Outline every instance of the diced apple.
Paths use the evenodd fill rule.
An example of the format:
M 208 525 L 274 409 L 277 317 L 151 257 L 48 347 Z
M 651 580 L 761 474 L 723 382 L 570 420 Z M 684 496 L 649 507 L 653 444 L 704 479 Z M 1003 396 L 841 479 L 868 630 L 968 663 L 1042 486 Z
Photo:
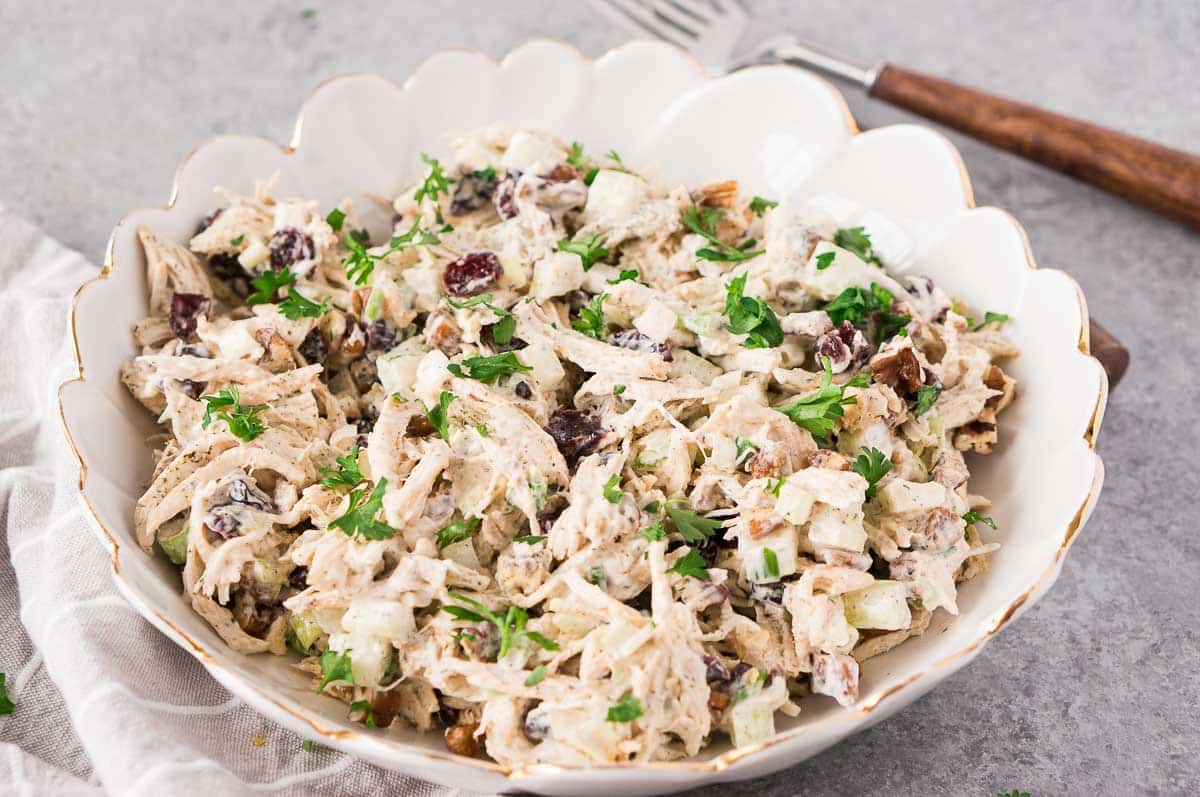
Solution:
M 640 177 L 620 171 L 603 169 L 598 172 L 590 188 L 583 215 L 585 223 L 607 229 L 615 227 L 624 222 L 647 201 L 649 196 L 646 182 Z
M 812 510 L 808 530 L 809 540 L 816 545 L 822 545 L 861 553 L 868 537 L 863 526 L 863 516 L 861 512 L 840 510 L 821 503 Z
M 814 500 L 812 496 L 789 478 L 780 488 L 774 511 L 789 522 L 798 526 L 808 522 L 814 506 Z
M 926 511 L 942 506 L 946 498 L 946 487 L 936 482 L 919 483 L 900 479 L 893 479 L 879 489 L 878 500 L 882 508 L 891 513 L 900 513 Z
M 846 593 L 842 596 L 846 621 L 859 629 L 897 630 L 909 627 L 911 623 L 911 614 L 907 601 L 905 584 L 897 581 L 883 580 L 861 589 Z

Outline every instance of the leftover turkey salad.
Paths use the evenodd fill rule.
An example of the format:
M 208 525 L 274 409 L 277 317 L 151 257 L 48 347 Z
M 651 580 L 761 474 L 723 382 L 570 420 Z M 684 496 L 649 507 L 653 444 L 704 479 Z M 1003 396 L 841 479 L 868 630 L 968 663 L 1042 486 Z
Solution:
M 859 693 L 860 662 L 923 632 L 937 609 L 956 614 L 956 584 L 986 570 L 987 499 L 970 493 L 964 452 L 990 453 L 997 440 L 997 415 L 1014 397 L 1014 382 L 997 363 L 1018 353 L 1001 335 L 1005 315 L 970 313 L 927 278 L 892 273 L 863 227 L 842 228 L 816 206 L 746 195 L 733 180 L 691 188 L 665 185 L 612 153 L 598 157 L 541 132 L 490 127 L 456 139 L 447 163 L 423 155 L 422 177 L 393 201 L 393 234 L 371 238 L 354 206 L 276 197 L 269 181 L 251 197 L 227 194 L 185 247 L 138 229 L 147 260 L 150 314 L 133 329 L 142 353 L 125 365 L 123 382 L 161 422 L 154 475 L 134 514 L 139 543 L 180 565 L 186 599 L 233 649 L 246 653 L 298 654 L 317 691 L 346 703 L 350 718 L 379 729 L 397 723 L 440 733 L 457 754 L 485 754 L 505 767 L 656 761 L 691 756 L 724 734 L 737 746 L 761 743 L 808 692 L 851 705 Z

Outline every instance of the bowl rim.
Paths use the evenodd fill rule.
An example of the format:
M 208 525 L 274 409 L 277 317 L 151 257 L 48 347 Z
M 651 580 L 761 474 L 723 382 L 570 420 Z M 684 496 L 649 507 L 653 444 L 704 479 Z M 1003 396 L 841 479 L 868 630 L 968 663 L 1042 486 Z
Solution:
M 303 723 L 326 739 L 381 745 L 377 735 L 329 728 L 311 714 L 293 709 L 276 699 L 267 688 L 214 661 L 201 644 L 142 597 L 121 575 L 119 556 L 121 546 L 116 535 L 105 526 L 87 496 L 87 466 L 71 434 L 64 404 L 64 393 L 70 384 L 87 382 L 76 323 L 80 299 L 91 286 L 109 278 L 115 268 L 114 251 L 118 233 L 134 214 L 150 210 L 170 211 L 176 203 L 188 164 L 201 150 L 220 140 L 247 139 L 275 147 L 285 156 L 292 156 L 300 145 L 307 110 L 314 97 L 335 82 L 365 77 L 384 81 L 398 92 L 407 92 L 429 62 L 450 53 L 465 54 L 501 67 L 527 46 L 554 45 L 586 65 L 628 48 L 646 44 L 648 40 L 636 39 L 610 49 L 594 60 L 568 43 L 548 37 L 530 37 L 519 42 L 501 60 L 469 47 L 444 48 L 427 56 L 402 84 L 370 70 L 343 71 L 321 80 L 302 101 L 289 143 L 282 145 L 263 136 L 236 133 L 211 136 L 191 149 L 177 165 L 166 203 L 135 208 L 122 215 L 109 238 L 100 272 L 82 283 L 71 298 L 68 325 L 77 373 L 58 387 L 56 404 L 64 437 L 80 471 L 76 491 L 102 542 L 110 548 L 112 576 L 120 593 L 153 625 L 187 643 L 181 646 L 199 660 L 222 685 L 236 692 L 251 693 L 263 702 Z M 1079 310 L 1078 351 L 1091 361 L 1099 375 L 1094 406 L 1082 436 L 1092 456 L 1093 470 L 1089 490 L 1061 533 L 1061 540 L 1048 566 L 1027 589 L 1013 598 L 977 638 L 904 680 L 855 705 L 851 711 L 835 712 L 806 726 L 780 732 L 755 745 L 733 748 L 710 759 L 585 766 L 539 764 L 510 768 L 488 760 L 411 746 L 412 755 L 472 767 L 517 781 L 527 777 L 617 769 L 623 771 L 662 770 L 716 773 L 811 731 L 817 725 L 853 723 L 873 713 L 888 697 L 915 690 L 914 699 L 973 658 L 994 636 L 1056 580 L 1066 553 L 1097 503 L 1105 468 L 1095 446 L 1107 404 L 1108 378 L 1100 363 L 1091 355 L 1088 308 L 1081 288 L 1071 276 L 1063 273 L 1074 288 Z M 987 208 L 999 211 L 1020 237 L 1025 253 L 1025 267 L 1039 271 L 1026 231 L 1011 212 L 992 206 L 976 206 L 970 177 L 958 149 L 944 133 L 926 125 L 900 124 L 928 131 L 944 144 L 961 177 L 965 209 Z M 840 90 L 822 76 L 797 66 L 773 64 L 747 67 L 739 72 L 786 68 L 806 74 L 831 93 L 842 112 L 844 125 L 851 138 L 862 133 Z M 716 80 L 689 52 L 669 43 L 654 41 L 652 45 L 672 50 L 706 81 Z M 834 745 L 858 729 L 839 735 Z M 229 680 L 239 685 L 237 690 L 229 688 Z M 921 686 L 936 673 L 939 677 Z

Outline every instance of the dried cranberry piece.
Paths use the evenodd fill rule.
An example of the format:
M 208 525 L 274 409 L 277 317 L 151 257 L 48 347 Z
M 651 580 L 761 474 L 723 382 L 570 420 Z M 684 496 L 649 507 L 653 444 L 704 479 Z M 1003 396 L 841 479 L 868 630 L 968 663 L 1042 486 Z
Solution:
M 176 380 L 180 390 L 191 399 L 195 400 L 199 400 L 200 396 L 203 395 L 207 387 L 207 382 L 203 381 L 195 381 L 187 379 Z
M 515 203 L 515 194 L 516 184 L 520 176 L 520 172 L 508 171 L 503 178 L 496 185 L 492 196 L 492 200 L 498 214 L 503 221 L 514 217 L 519 213 Z
M 195 333 L 200 315 L 207 316 L 211 305 L 210 299 L 202 294 L 180 293 L 175 293 L 172 298 L 170 313 L 170 327 L 174 335 L 179 338 L 185 340 Z
M 242 523 L 237 516 L 237 510 L 230 505 L 223 505 L 211 508 L 205 517 L 205 525 L 214 533 L 227 540 L 236 535 Z
M 554 440 L 561 453 L 570 460 L 576 460 L 594 450 L 603 436 L 599 420 L 592 416 L 576 410 L 559 408 L 554 411 L 550 417 L 546 430 Z
M 323 335 L 318 329 L 314 328 L 308 334 L 298 348 L 299 353 L 303 356 L 308 364 L 323 363 L 328 355 L 328 345 Z
M 214 275 L 227 283 L 236 294 L 244 299 L 251 291 L 250 276 L 241 265 L 236 256 L 224 253 L 218 253 L 208 257 L 208 264 Z
M 514 389 L 517 396 L 523 399 L 530 399 L 532 396 L 532 392 L 530 387 L 527 382 L 522 381 L 517 383 Z
M 617 331 L 609 336 L 609 344 L 634 351 L 659 354 L 667 362 L 673 362 L 673 356 L 671 346 L 667 343 L 659 343 L 648 336 L 635 329 Z
M 497 256 L 491 252 L 475 252 L 465 255 L 447 266 L 443 275 L 444 284 L 448 293 L 456 297 L 468 297 L 484 292 L 496 284 L 502 272 L 502 267 Z
M 362 417 L 356 421 L 356 426 L 358 433 L 356 437 L 356 445 L 360 448 L 368 448 L 369 435 L 373 430 L 377 417 L 376 415 Z
M 489 180 L 480 179 L 475 172 L 470 172 L 461 177 L 455 189 L 451 202 L 450 211 L 452 215 L 460 215 L 483 208 L 492 198 L 496 189 L 498 180 L 494 177 Z
M 200 234 L 210 227 L 215 220 L 221 215 L 224 209 L 222 208 L 216 208 L 203 217 L 198 227 L 196 234 Z
M 300 590 L 306 589 L 307 583 L 308 568 L 305 566 L 297 566 L 290 572 L 288 582 L 293 589 Z
M 279 271 L 302 261 L 315 259 L 315 248 L 312 238 L 296 227 L 285 227 L 276 231 L 269 242 L 271 268 L 275 271 Z
M 716 682 L 721 683 L 728 683 L 731 679 L 731 675 L 729 669 L 721 659 L 715 656 L 707 655 L 703 658 L 706 665 L 706 680 L 710 683 Z
M 261 490 L 240 479 L 235 479 L 230 482 L 227 493 L 230 501 L 248 506 L 259 511 L 274 512 L 275 508 L 270 498 Z
M 369 354 L 375 354 L 385 352 L 395 345 L 397 334 L 396 330 L 386 319 L 379 319 L 365 326 L 366 344 L 365 351 Z

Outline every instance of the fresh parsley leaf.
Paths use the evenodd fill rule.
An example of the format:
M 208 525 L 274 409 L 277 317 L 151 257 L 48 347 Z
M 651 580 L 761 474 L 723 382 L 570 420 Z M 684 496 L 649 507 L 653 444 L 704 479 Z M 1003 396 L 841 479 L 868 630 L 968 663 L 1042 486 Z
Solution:
M 979 331 L 990 324 L 995 323 L 1001 325 L 1009 321 L 1010 317 L 1006 314 L 986 311 L 984 319 L 981 323 L 974 327 L 972 331 Z
M 598 340 L 604 340 L 607 327 L 602 310 L 602 304 L 609 294 L 601 293 L 592 298 L 587 304 L 580 308 L 578 319 L 572 323 L 572 327 L 583 334 Z
M 763 555 L 764 565 L 763 574 L 769 578 L 778 578 L 780 573 L 777 555 L 773 549 L 768 547 L 763 549 Z
M 767 209 L 777 207 L 779 203 L 776 201 L 766 199 L 757 195 L 752 198 L 748 208 L 759 217 L 763 216 Z
M 765 490 L 777 498 L 779 497 L 782 487 L 786 482 L 786 477 L 781 477 L 777 479 L 768 478 L 766 485 Z
M 914 417 L 919 417 L 931 409 L 942 391 L 942 385 L 935 383 L 922 386 L 918 391 L 916 401 L 913 410 Z
M 816 269 L 819 271 L 824 270 L 832 265 L 834 260 L 836 257 L 836 252 L 828 251 L 816 256 Z
M 890 310 L 894 303 L 894 298 L 889 291 L 873 282 L 868 290 L 855 286 L 847 288 L 823 308 L 835 326 L 847 321 L 856 325 L 862 324 L 874 313 L 876 320 L 876 337 L 878 341 L 886 340 L 911 321 L 909 316 L 891 313 Z
M 587 579 L 590 583 L 603 589 L 607 589 L 608 580 L 605 571 L 601 565 L 597 564 L 589 567 Z
M 570 146 L 566 160 L 567 163 L 581 170 L 586 170 L 590 168 L 591 164 L 591 159 L 585 155 L 582 144 L 574 140 Z
M 690 576 L 702 580 L 709 580 L 709 575 L 703 555 L 697 549 L 691 548 L 685 556 L 678 559 L 668 571 L 685 577 Z
M 363 479 L 358 462 L 361 451 L 360 447 L 356 446 L 347 454 L 336 458 L 337 469 L 326 468 L 321 470 L 321 484 L 330 489 L 337 489 L 341 487 L 352 487 L 360 483 Z
M 524 682 L 524 686 L 529 687 L 533 687 L 544 680 L 546 673 L 546 665 L 537 665 L 530 673 Z
M 609 256 L 610 252 L 603 245 L 603 236 L 596 234 L 577 241 L 566 239 L 560 240 L 557 245 L 558 251 L 576 254 L 581 259 L 583 270 L 588 271 L 596 262 Z
M 777 316 L 764 300 L 743 296 L 747 275 L 743 274 L 731 281 L 727 288 L 725 313 L 729 320 L 727 327 L 733 334 L 747 334 L 744 343 L 745 348 L 768 348 L 780 345 L 783 341 L 783 333 Z
M 351 703 L 349 707 L 351 712 L 361 713 L 364 724 L 369 728 L 377 728 L 370 702 L 366 700 L 359 700 Z
M 201 396 L 200 400 L 207 404 L 201 423 L 201 429 L 207 429 L 213 420 L 224 421 L 232 434 L 245 441 L 253 440 L 263 432 L 265 427 L 258 415 L 267 409 L 266 405 L 241 405 L 239 389 L 234 385 L 228 385 L 220 390 L 217 394 Z
M 666 531 L 661 521 L 659 519 L 652 524 L 641 529 L 640 532 L 644 538 L 651 542 L 660 541 L 666 538 Z
M 723 216 L 723 211 L 719 208 L 701 209 L 694 204 L 682 213 L 683 224 L 692 232 L 704 238 L 711 245 L 697 251 L 696 256 L 702 259 L 724 262 L 738 262 L 750 259 L 762 254 L 764 250 L 743 249 L 725 244 L 716 236 L 716 225 Z
M 643 511 L 648 513 L 655 514 L 660 511 L 660 503 L 657 501 L 652 501 L 643 506 Z
M 241 246 L 244 240 L 244 234 L 240 234 L 234 238 L 230 240 L 230 246 L 237 247 Z
M 481 524 L 481 518 L 473 517 L 469 519 L 462 519 L 454 521 L 448 525 L 439 529 L 436 533 L 436 541 L 439 549 L 469 539 Z
M 721 527 L 720 521 L 714 520 L 701 516 L 680 500 L 667 502 L 666 513 L 671 520 L 675 529 L 687 543 L 703 542 Z
M 515 332 L 515 319 L 510 311 L 492 304 L 492 293 L 483 293 L 465 300 L 457 301 L 447 295 L 445 298 L 448 304 L 455 309 L 464 309 L 480 306 L 484 306 L 497 316 L 499 320 L 491 326 L 493 341 L 498 345 L 503 346 L 510 343 Z
M 321 694 L 329 683 L 342 682 L 351 685 L 355 683 L 352 670 L 352 664 L 349 650 L 339 653 L 332 650 L 325 650 L 321 656 L 319 662 L 323 676 L 317 688 L 316 693 Z
M 613 279 L 606 280 L 606 284 L 614 285 L 627 280 L 637 280 L 639 277 L 639 272 L 635 269 L 622 269 L 617 277 Z
M 494 181 L 497 176 L 497 171 L 495 167 L 490 164 L 481 170 L 473 170 L 471 173 L 476 180 L 486 183 Z
M 329 528 L 337 528 L 352 537 L 357 535 L 372 540 L 391 539 L 397 531 L 384 522 L 377 520 L 376 515 L 382 510 L 382 501 L 388 480 L 381 478 L 367 498 L 365 490 L 359 489 L 352 490 L 349 495 L 348 509 L 343 515 L 329 523 Z
M 623 500 L 624 493 L 620 488 L 620 474 L 613 474 L 604 484 L 602 489 L 603 495 L 607 501 L 614 504 L 618 504 Z
M 850 386 L 864 386 L 863 380 L 859 378 L 867 375 L 859 375 L 845 385 L 833 385 L 832 379 L 831 361 L 825 357 L 824 362 L 825 369 L 821 385 L 815 393 L 795 400 L 776 409 L 786 415 L 799 426 L 809 431 L 819 443 L 828 444 L 835 426 L 835 421 L 844 415 L 844 406 L 856 403 L 855 396 L 845 396 L 845 387 Z
M 892 462 L 881 450 L 871 447 L 863 449 L 856 459 L 852 462 L 850 468 L 864 478 L 869 483 L 865 496 L 869 499 L 875 496 L 877 488 L 877 482 L 892 470 Z
M 15 705 L 8 695 L 5 681 L 6 677 L 4 673 L 0 673 L 0 716 L 12 714 L 15 708 Z
M 592 166 L 586 173 L 583 179 L 583 182 L 590 187 L 598 174 L 600 168 Z
M 333 208 L 326 217 L 326 221 L 334 232 L 338 232 L 342 229 L 346 215 L 340 208 Z
M 475 425 L 475 430 L 479 433 L 481 437 L 487 438 L 491 437 L 490 429 L 487 424 L 482 422 Z
M 294 287 L 289 287 L 286 298 L 278 303 L 277 307 L 282 315 L 289 320 L 296 320 L 302 317 L 313 318 L 319 318 L 329 311 L 330 297 L 324 297 L 319 304 L 312 301 L 298 292 Z
M 385 250 L 380 253 L 369 252 L 369 242 L 364 231 L 352 232 L 345 242 L 349 253 L 341 261 L 348 279 L 360 286 L 368 284 L 376 263 L 394 253 L 403 251 L 414 246 L 424 246 L 438 244 L 442 240 L 434 233 L 420 228 L 418 218 L 405 233 L 390 238 Z
M 975 319 L 969 314 L 969 310 L 961 303 L 956 299 L 952 300 L 951 311 L 961 316 L 965 319 L 968 328 L 975 327 Z
M 419 202 L 426 198 L 437 201 L 439 194 L 449 194 L 449 180 L 444 173 L 438 160 L 431 158 L 422 152 L 420 159 L 430 167 L 430 172 L 421 185 L 414 193 L 414 200 Z
M 612 391 L 613 396 L 619 396 L 623 394 L 626 390 L 626 385 L 622 384 L 618 384 L 613 386 Z
M 735 437 L 736 453 L 735 462 L 740 462 L 745 454 L 751 451 L 756 451 L 760 450 L 759 446 L 746 438 L 739 435 Z
M 256 290 L 247 297 L 246 302 L 251 305 L 269 303 L 273 301 L 279 290 L 294 285 L 295 277 L 290 269 L 285 268 L 277 272 L 269 269 L 253 279 L 250 283 Z
M 499 378 L 520 372 L 530 372 L 532 368 L 521 363 L 514 352 L 510 351 L 495 355 L 482 357 L 471 357 L 464 359 L 461 363 L 450 363 L 446 366 L 450 373 L 461 378 L 469 378 L 488 384 L 494 384 Z
M 620 155 L 614 149 L 610 149 L 606 154 L 606 157 L 610 160 L 618 164 L 619 167 L 623 170 L 628 171 Z
M 497 656 L 497 660 L 503 659 L 515 645 L 520 645 L 525 638 L 549 651 L 556 651 L 560 649 L 559 645 L 536 632 L 526 630 L 525 626 L 529 616 L 524 609 L 511 605 L 503 615 L 498 612 L 493 612 L 481 603 L 458 593 L 450 593 L 450 597 L 463 603 L 468 606 L 444 605 L 442 609 L 459 619 L 474 622 L 490 622 L 497 627 L 501 637 L 501 642 Z
M 851 228 L 843 228 L 836 231 L 834 241 L 836 245 L 853 253 L 865 262 L 872 263 L 882 268 L 883 264 L 874 251 L 870 237 L 865 231 L 863 226 Z
M 641 704 L 637 697 L 632 694 L 626 694 L 619 702 L 608 709 L 606 716 L 606 720 L 610 722 L 630 722 L 642 716 L 644 712 Z
M 545 540 L 545 536 L 539 535 L 527 535 L 525 536 L 515 537 L 512 541 L 527 544 L 536 544 Z
M 443 440 L 449 442 L 448 419 L 448 409 L 450 404 L 456 397 L 452 392 L 442 391 L 439 397 L 439 402 L 435 407 L 426 409 L 426 417 Z
M 984 515 L 974 510 L 970 510 L 962 516 L 963 520 L 968 524 L 976 524 L 983 523 L 996 530 L 997 525 L 993 518 Z

